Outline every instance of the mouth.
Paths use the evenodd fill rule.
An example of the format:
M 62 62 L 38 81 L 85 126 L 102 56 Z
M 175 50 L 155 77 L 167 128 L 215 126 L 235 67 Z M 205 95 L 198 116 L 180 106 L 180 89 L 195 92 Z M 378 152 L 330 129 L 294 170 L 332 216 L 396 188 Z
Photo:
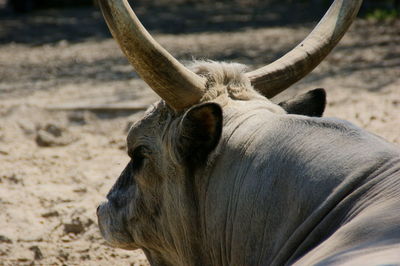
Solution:
M 127 231 L 120 218 L 119 219 L 120 215 L 115 215 L 113 211 L 111 210 L 109 202 L 104 202 L 98 206 L 96 211 L 98 220 L 98 224 L 102 237 L 106 240 L 107 244 L 113 247 L 118 248 L 129 250 L 135 250 L 139 248 L 135 245 L 130 233 Z
M 98 223 L 99 228 L 102 236 L 104 237 L 104 229 L 103 224 L 102 222 L 104 218 L 103 217 L 102 212 L 103 214 L 102 209 L 103 209 L 105 204 L 107 203 L 105 202 L 102 203 L 97 207 L 96 212 Z

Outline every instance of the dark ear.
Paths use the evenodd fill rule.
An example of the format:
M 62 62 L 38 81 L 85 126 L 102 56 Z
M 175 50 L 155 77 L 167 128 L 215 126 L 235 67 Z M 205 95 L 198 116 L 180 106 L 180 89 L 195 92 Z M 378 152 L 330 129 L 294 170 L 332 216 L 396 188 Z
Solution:
M 326 93 L 324 89 L 320 88 L 319 89 L 315 89 L 289 100 L 279 103 L 280 106 L 287 111 L 288 114 L 296 114 L 315 117 L 320 117 L 322 116 L 326 106 Z
M 217 145 L 220 139 L 222 131 L 222 109 L 217 103 L 203 103 L 195 106 L 189 109 L 184 115 L 181 121 L 180 128 L 180 132 L 179 151 L 185 160 L 189 160 L 196 163 L 198 162 L 202 162 L 206 157 Z

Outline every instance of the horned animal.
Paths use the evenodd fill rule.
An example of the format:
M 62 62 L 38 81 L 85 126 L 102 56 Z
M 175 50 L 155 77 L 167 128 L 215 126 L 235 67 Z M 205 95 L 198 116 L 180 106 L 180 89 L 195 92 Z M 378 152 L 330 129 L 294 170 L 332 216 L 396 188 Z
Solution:
M 321 21 L 307 38 L 291 51 L 276 61 L 261 68 L 248 72 L 243 65 L 203 61 L 185 67 L 156 42 L 141 24 L 126 0 L 99 0 L 99 5 L 112 34 L 133 66 L 143 79 L 162 99 L 147 111 L 144 117 L 133 125 L 127 137 L 128 154 L 131 159 L 97 211 L 99 228 L 103 236 L 111 246 L 131 250 L 142 248 L 151 265 L 400 265 L 400 148 L 348 122 L 339 119 L 321 117 L 325 107 L 325 90 L 317 89 L 290 100 L 276 104 L 269 100 L 306 75 L 322 61 L 340 40 L 356 16 L 362 0 L 335 0 Z

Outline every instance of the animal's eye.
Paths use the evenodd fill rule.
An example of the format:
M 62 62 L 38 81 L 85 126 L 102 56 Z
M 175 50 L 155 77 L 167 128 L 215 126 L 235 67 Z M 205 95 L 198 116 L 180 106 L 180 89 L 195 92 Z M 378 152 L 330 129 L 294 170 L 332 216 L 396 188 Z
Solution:
M 129 150 L 128 153 L 129 157 L 130 156 L 132 160 L 132 164 L 134 169 L 138 169 L 142 166 L 144 158 L 145 158 L 144 151 L 145 153 L 145 147 L 143 146 L 139 146 L 132 150 Z

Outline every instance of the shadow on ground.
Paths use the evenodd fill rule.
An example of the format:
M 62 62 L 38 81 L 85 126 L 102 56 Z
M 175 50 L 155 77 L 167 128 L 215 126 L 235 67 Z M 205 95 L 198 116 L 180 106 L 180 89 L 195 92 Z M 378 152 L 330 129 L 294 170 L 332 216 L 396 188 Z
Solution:
M 253 1 L 248 2 L 240 1 L 231 2 L 225 1 L 188 3 L 191 1 L 186 1 L 172 5 L 163 1 L 155 3 L 144 3 L 134 6 L 135 11 L 142 22 L 148 30 L 158 33 L 171 33 L 175 34 L 228 31 L 236 31 L 247 28 L 257 28 L 269 26 L 285 26 L 295 24 L 302 24 L 317 21 L 325 11 L 323 7 L 316 8 L 304 3 L 279 4 L 271 4 L 267 1 Z M 56 43 L 62 40 L 77 42 L 89 39 L 98 39 L 109 38 L 110 36 L 98 8 L 92 7 L 87 8 L 38 10 L 28 14 L 20 15 L 8 13 L 3 10 L 0 14 L 0 44 L 13 42 L 34 45 L 40 45 L 48 43 Z

